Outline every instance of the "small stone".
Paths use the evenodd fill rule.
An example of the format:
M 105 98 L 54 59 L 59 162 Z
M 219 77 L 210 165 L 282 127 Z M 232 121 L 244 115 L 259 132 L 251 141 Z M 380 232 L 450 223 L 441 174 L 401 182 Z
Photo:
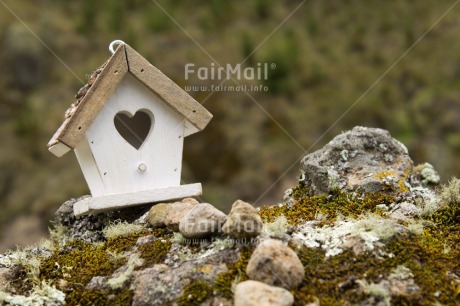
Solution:
M 152 235 L 147 235 L 149 236 L 144 236 L 137 239 L 136 246 L 139 246 L 154 242 L 155 241 L 159 239 L 156 236 Z
M 409 222 L 414 219 L 413 218 L 418 216 L 421 215 L 422 211 L 420 208 L 415 205 L 411 203 L 406 202 L 402 202 L 402 203 L 397 204 L 396 208 L 391 212 L 390 217 L 391 218 L 397 220 L 408 222 Z
M 212 205 L 207 203 L 203 203 L 194 207 L 184 216 L 180 222 L 179 228 L 180 232 L 185 238 L 194 239 L 204 238 L 209 236 L 214 233 L 221 231 L 222 227 L 225 222 L 227 217 L 224 213 L 217 209 Z
M 61 279 L 59 279 L 57 283 L 57 287 L 61 290 L 65 290 L 68 286 L 68 284 L 69 284 L 67 280 Z
M 88 84 L 86 84 L 81 88 L 80 89 L 75 97 L 75 98 L 79 99 L 85 96 L 90 87 Z
M 195 206 L 199 204 L 199 202 L 192 198 L 184 198 L 181 202 L 177 202 L 170 204 L 170 209 L 167 210 L 165 217 L 164 222 L 167 227 L 173 231 L 178 232 L 179 230 L 179 225 L 182 218 Z
M 75 112 L 76 108 L 74 107 L 70 107 L 70 108 L 66 110 L 64 117 L 66 118 L 70 118 Z
M 257 281 L 250 280 L 239 283 L 236 287 L 234 298 L 234 306 L 250 306 L 254 305 L 277 306 L 289 306 L 294 304 L 294 298 L 292 293 L 285 289 L 268 285 Z
M 148 214 L 148 211 L 145 213 L 137 219 L 133 221 L 133 224 L 140 225 L 144 225 L 148 226 L 148 223 L 146 219 Z
M 87 82 L 89 86 L 92 86 L 96 80 L 98 76 L 98 74 L 96 71 L 92 73 L 88 78 L 88 82 Z
M 94 276 L 86 286 L 86 289 L 89 290 L 96 289 L 104 291 L 107 289 L 107 277 L 99 276 Z
M 389 208 L 388 207 L 386 204 L 378 204 L 377 206 L 376 204 L 376 209 L 379 210 L 384 211 L 388 211 Z
M 161 203 L 154 205 L 149 211 L 145 219 L 153 228 L 159 228 L 166 227 L 165 220 L 166 215 L 171 206 L 171 204 Z
M 249 261 L 246 271 L 250 279 L 257 280 L 270 285 L 279 286 L 288 289 L 293 289 L 298 287 L 301 283 L 305 274 L 304 268 L 296 253 L 290 248 L 284 245 L 280 240 L 270 239 L 263 242 L 256 248 Z
M 260 232 L 262 227 L 262 220 L 257 211 L 253 206 L 241 200 L 237 200 L 237 201 L 233 203 L 232 208 L 228 216 L 227 221 L 224 225 L 222 229 L 225 233 L 237 238 L 248 238 L 257 236 Z

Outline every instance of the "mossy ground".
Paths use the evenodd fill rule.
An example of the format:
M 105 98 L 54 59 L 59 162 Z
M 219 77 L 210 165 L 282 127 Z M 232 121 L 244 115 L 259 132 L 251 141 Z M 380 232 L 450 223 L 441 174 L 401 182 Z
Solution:
M 205 282 L 201 281 L 194 281 L 183 289 L 183 294 L 178 298 L 177 303 L 180 306 L 199 305 L 213 295 L 213 289 L 211 285 Z
M 264 221 L 269 222 L 273 222 L 275 218 L 281 215 L 285 215 L 290 225 L 299 225 L 306 221 L 315 220 L 321 215 L 323 216 L 322 220 L 326 223 L 334 222 L 338 216 L 349 217 L 355 218 L 369 212 L 380 214 L 383 213 L 375 207 L 380 204 L 390 204 L 394 202 L 394 196 L 390 194 L 380 193 L 370 193 L 362 197 L 348 193 L 342 192 L 339 190 L 330 195 L 310 196 L 310 190 L 301 183 L 293 189 L 292 197 L 295 201 L 294 207 L 290 209 L 287 205 L 279 206 L 267 206 L 262 208 L 259 213 Z
M 144 264 L 140 268 L 151 266 L 155 264 L 163 263 L 171 247 L 172 243 L 168 241 L 160 239 L 154 241 L 150 243 L 147 243 L 138 247 L 138 251 L 140 252 L 141 257 L 144 261 Z
M 138 233 L 120 236 L 106 241 L 100 244 L 93 244 L 75 240 L 69 242 L 61 248 L 56 249 L 52 255 L 41 262 L 39 279 L 48 281 L 66 294 L 66 304 L 71 305 L 129 305 L 132 299 L 132 291 L 126 286 L 117 290 L 112 289 L 102 290 L 97 288 L 89 290 L 85 288 L 92 278 L 96 276 L 109 276 L 128 261 L 126 257 L 114 257 L 109 254 L 120 254 L 130 250 L 134 247 L 137 240 L 142 236 L 153 235 L 160 239 L 139 247 L 140 255 L 145 259 L 144 266 L 163 261 L 171 244 L 161 241 L 171 236 L 171 232 L 166 229 L 146 230 Z M 27 276 L 23 267 L 19 266 L 14 271 L 15 280 L 11 284 L 14 294 L 27 294 L 32 286 L 32 282 Z
M 300 287 L 292 291 L 295 298 L 295 305 L 303 305 L 318 299 L 321 305 L 343 305 L 347 303 L 361 303 L 371 296 L 358 290 L 357 284 L 342 290 L 339 285 L 352 278 L 365 279 L 369 282 L 378 283 L 390 275 L 397 266 L 403 265 L 411 270 L 416 284 L 420 287 L 421 295 L 393 297 L 391 301 L 393 305 L 431 305 L 437 301 L 446 305 L 454 305 L 459 302 L 460 294 L 458 284 L 449 276 L 449 272 L 460 276 L 460 229 L 452 225 L 452 216 L 456 216 L 453 207 L 449 206 L 428 218 L 432 220 L 444 220 L 444 225 L 440 222 L 424 229 L 422 236 L 409 233 L 398 234 L 385 243 L 384 252 L 395 255 L 381 257 L 367 251 L 355 256 L 353 249 L 345 249 L 343 253 L 326 259 L 325 251 L 320 248 L 312 248 L 291 246 L 298 254 L 306 270 L 304 281 Z M 337 216 L 357 218 L 362 215 L 371 212 L 388 217 L 376 208 L 380 204 L 390 204 L 394 202 L 394 196 L 383 193 L 368 194 L 361 198 L 343 192 L 322 196 L 308 196 L 308 190 L 300 184 L 294 190 L 293 196 L 296 201 L 292 208 L 285 206 L 274 206 L 262 208 L 259 215 L 269 223 L 281 215 L 285 215 L 291 225 L 298 225 L 309 220 L 315 220 L 319 213 L 325 215 L 321 225 L 330 225 L 336 220 Z M 206 284 L 203 291 L 211 297 L 208 285 L 213 287 L 213 295 L 222 296 L 229 299 L 233 298 L 232 288 L 234 284 L 247 280 L 246 266 L 255 247 L 247 245 L 241 248 L 239 260 L 235 263 L 227 263 L 229 271 L 218 275 L 214 284 Z M 181 301 L 187 301 L 188 296 L 198 296 L 203 284 L 191 284 L 184 292 Z
M 395 305 L 433 305 L 436 301 L 446 305 L 460 305 L 460 283 L 450 276 L 451 274 L 460 275 L 460 204 L 451 203 L 430 216 L 426 216 L 427 221 L 431 221 L 431 225 L 424 228 L 423 235 L 399 234 L 385 242 L 384 252 L 395 256 L 381 258 L 368 251 L 356 256 L 351 248 L 340 254 L 326 259 L 325 251 L 320 248 L 292 247 L 298 254 L 306 270 L 304 281 L 298 289 L 292 291 L 295 297 L 295 305 L 303 305 L 307 302 L 313 302 L 318 298 L 321 305 L 342 305 L 347 302 L 360 303 L 371 296 L 358 291 L 356 286 L 341 291 L 339 285 L 352 278 L 365 279 L 370 282 L 378 283 L 392 272 L 398 265 L 403 265 L 411 270 L 416 284 L 420 287 L 421 295 L 393 297 L 391 303 Z M 292 209 L 285 205 L 261 208 L 260 216 L 271 223 L 277 216 L 285 215 L 290 225 L 298 225 L 306 221 L 317 219 L 319 214 L 323 215 L 321 225 L 331 225 L 338 216 L 355 218 L 369 212 L 377 213 L 383 217 L 388 217 L 376 207 L 380 204 L 390 204 L 394 202 L 393 196 L 385 193 L 367 194 L 361 198 L 339 191 L 332 195 L 316 196 L 309 196 L 309 190 L 301 184 L 294 189 L 293 196 L 295 202 Z
M 250 245 L 246 245 L 241 247 L 240 252 L 240 257 L 236 263 L 227 263 L 228 272 L 223 273 L 219 274 L 216 279 L 214 288 L 217 294 L 229 299 L 233 297 L 232 286 L 237 283 L 248 279 L 246 272 L 246 268 L 250 258 L 254 250 L 254 246 Z
M 25 267 L 21 265 L 19 265 L 13 271 L 13 273 L 10 278 L 10 284 L 14 291 L 13 293 L 19 295 L 24 295 L 26 294 L 32 289 L 33 285 L 33 281 L 29 278 Z
M 407 232 L 400 233 L 386 241 L 382 251 L 393 256 L 378 256 L 371 252 L 366 252 L 356 255 L 352 249 L 344 249 L 343 253 L 327 258 L 323 249 L 291 246 L 297 253 L 305 268 L 305 277 L 300 287 L 292 291 L 295 298 L 295 306 L 319 300 L 321 305 L 342 305 L 346 303 L 359 304 L 371 296 L 361 291 L 356 283 L 350 282 L 350 286 L 339 286 L 351 279 L 360 279 L 377 284 L 389 276 L 396 267 L 402 265 L 410 269 L 415 282 L 420 288 L 420 295 L 392 297 L 391 303 L 397 305 L 431 305 L 437 302 L 447 305 L 460 304 L 460 283 L 453 278 L 451 274 L 460 275 L 460 205 L 456 202 L 452 202 L 425 218 L 427 222 L 422 234 L 418 235 Z M 50 281 L 66 294 L 66 303 L 70 305 L 128 305 L 132 300 L 132 291 L 126 286 L 116 290 L 85 289 L 88 282 L 95 276 L 109 276 L 117 269 L 126 263 L 126 257 L 115 257 L 108 253 L 118 254 L 131 250 L 140 236 L 152 235 L 159 238 L 136 248 L 139 254 L 144 260 L 144 265 L 140 268 L 163 262 L 172 245 L 172 233 L 166 229 L 156 229 L 114 238 L 98 245 L 75 241 L 69 243 L 43 261 L 40 268 L 40 279 Z M 371 212 L 387 217 L 376 205 L 394 203 L 394 196 L 383 193 L 369 194 L 361 197 L 337 191 L 330 195 L 320 196 L 310 196 L 308 190 L 301 184 L 294 189 L 293 195 L 295 202 L 291 208 L 285 205 L 262 208 L 259 215 L 269 223 L 282 214 L 286 217 L 290 225 L 299 225 L 306 221 L 317 219 L 322 214 L 320 225 L 332 225 L 338 216 L 356 218 Z M 247 280 L 246 267 L 254 249 L 253 245 L 236 245 L 232 246 L 238 248 L 240 256 L 236 262 L 226 262 L 228 271 L 218 275 L 214 283 L 195 280 L 185 287 L 177 301 L 178 305 L 191 305 L 198 304 L 213 296 L 220 296 L 231 300 L 233 296 L 233 287 L 236 283 Z M 11 284 L 16 294 L 25 294 L 32 285 L 23 267 L 18 266 L 15 272 L 16 280 Z
M 340 254 L 326 259 L 324 251 L 318 248 L 313 249 L 305 247 L 297 251 L 299 257 L 304 265 L 306 273 L 301 287 L 293 291 L 295 298 L 295 305 L 302 305 L 306 302 L 313 302 L 314 298 L 318 298 L 321 305 L 342 305 L 346 302 L 357 303 L 362 302 L 371 296 L 357 291 L 357 285 L 342 291 L 338 286 L 351 278 L 364 279 L 370 282 L 378 283 L 392 272 L 397 266 L 402 265 L 410 269 L 414 277 L 415 283 L 421 288 L 421 295 L 412 297 L 408 296 L 402 296 L 392 299 L 392 305 L 431 305 L 437 301 L 445 305 L 455 305 L 460 302 L 460 298 L 457 285 L 447 272 L 460 274 L 460 264 L 458 260 L 460 254 L 460 235 L 456 234 L 457 243 L 448 254 L 444 253 L 444 236 L 436 229 L 426 229 L 423 235 L 417 237 L 413 235 L 407 236 L 398 235 L 386 243 L 385 251 L 395 256 L 380 258 L 368 252 L 356 256 L 350 248 Z M 436 297 L 438 291 L 440 295 Z
M 200 303 L 213 296 L 220 296 L 232 300 L 233 296 L 233 286 L 240 282 L 247 280 L 246 268 L 249 260 L 254 250 L 254 246 L 250 245 L 240 245 L 239 259 L 235 262 L 226 262 L 228 270 L 229 271 L 218 274 L 213 284 L 201 281 L 194 281 L 184 288 L 181 295 L 177 301 L 178 305 L 200 305 Z
M 55 253 L 41 264 L 41 279 L 52 280 L 56 285 L 65 280 L 66 284 L 60 288 L 66 295 L 66 303 L 72 305 L 88 305 L 93 303 L 97 305 L 105 301 L 105 295 L 97 290 L 86 290 L 85 287 L 94 276 L 109 276 L 126 262 L 126 259 L 112 259 L 106 251 L 108 245 L 94 246 L 91 244 L 79 241 L 75 241 L 67 244 L 62 250 L 55 251 Z

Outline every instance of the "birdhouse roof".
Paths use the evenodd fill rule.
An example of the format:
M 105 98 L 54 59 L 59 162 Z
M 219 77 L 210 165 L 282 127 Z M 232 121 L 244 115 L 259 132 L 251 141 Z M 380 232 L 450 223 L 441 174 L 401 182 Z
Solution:
M 77 100 L 66 113 L 65 120 L 48 143 L 49 151 L 60 157 L 70 150 L 75 148 L 84 137 L 87 130 L 91 125 L 106 102 L 128 72 L 148 88 L 174 111 L 182 115 L 189 124 L 190 128 L 199 131 L 203 130 L 212 118 L 212 114 L 208 112 L 205 108 L 158 69 L 152 65 L 143 57 L 127 44 L 120 44 L 109 60 L 89 77 L 88 84 L 83 87 L 76 96 Z

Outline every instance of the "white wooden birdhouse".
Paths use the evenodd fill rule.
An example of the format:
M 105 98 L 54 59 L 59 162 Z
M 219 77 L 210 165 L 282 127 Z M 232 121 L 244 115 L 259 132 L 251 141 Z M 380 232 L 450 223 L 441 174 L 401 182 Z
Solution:
M 48 144 L 49 150 L 59 157 L 74 149 L 77 158 L 92 195 L 75 204 L 74 211 L 76 216 L 94 212 L 99 212 L 137 205 L 200 195 L 202 192 L 201 183 L 181 185 L 181 174 L 182 154 L 184 137 L 204 129 L 213 116 L 209 112 L 171 80 L 128 45 L 121 43 L 109 60 L 89 77 L 88 84 L 77 94 L 77 100 L 67 112 L 65 120 Z

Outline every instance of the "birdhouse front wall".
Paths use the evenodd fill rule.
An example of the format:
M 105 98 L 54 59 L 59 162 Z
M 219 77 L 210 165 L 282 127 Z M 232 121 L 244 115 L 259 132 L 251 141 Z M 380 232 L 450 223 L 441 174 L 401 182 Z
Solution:
M 76 148 L 75 152 L 92 195 L 97 196 L 111 195 L 141 191 L 165 187 L 180 186 L 182 156 L 185 121 L 183 117 L 173 110 L 144 85 L 128 73 L 106 102 L 94 121 L 87 131 L 85 137 Z

